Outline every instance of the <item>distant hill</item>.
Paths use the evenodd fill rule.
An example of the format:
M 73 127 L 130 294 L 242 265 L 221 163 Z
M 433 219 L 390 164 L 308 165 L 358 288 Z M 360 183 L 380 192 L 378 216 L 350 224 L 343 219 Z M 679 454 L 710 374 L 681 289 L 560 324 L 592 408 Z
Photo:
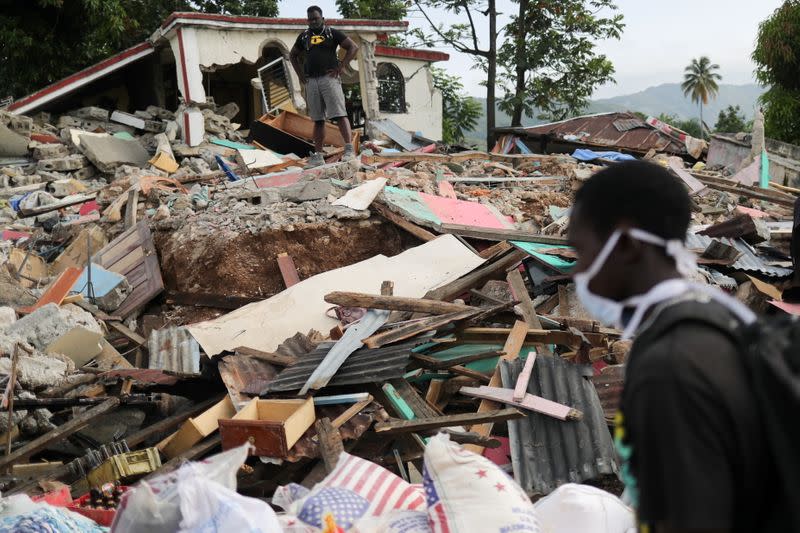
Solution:
M 698 106 L 692 103 L 690 99 L 685 97 L 678 83 L 670 83 L 652 87 L 636 93 L 592 101 L 585 114 L 619 111 L 638 111 L 649 115 L 674 114 L 681 118 L 694 118 L 698 116 Z M 712 128 L 720 111 L 730 105 L 739 105 L 747 119 L 752 118 L 756 102 L 765 89 L 755 84 L 738 85 L 720 84 L 718 96 L 704 107 L 704 120 Z M 482 146 L 486 135 L 485 120 L 485 99 L 478 98 L 484 109 L 484 113 L 475 129 L 467 134 L 467 140 Z M 497 126 L 504 126 L 510 124 L 510 116 L 497 109 Z M 523 116 L 523 126 L 529 126 L 544 123 L 545 121 Z

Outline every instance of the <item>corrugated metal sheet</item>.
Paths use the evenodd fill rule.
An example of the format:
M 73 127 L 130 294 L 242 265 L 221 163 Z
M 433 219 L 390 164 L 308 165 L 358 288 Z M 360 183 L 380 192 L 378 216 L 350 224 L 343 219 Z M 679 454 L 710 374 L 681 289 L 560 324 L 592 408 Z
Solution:
M 289 356 L 298 357 L 308 354 L 317 347 L 317 343 L 312 341 L 309 335 L 297 333 L 294 336 L 287 339 L 276 348 L 276 353 Z
M 537 138 L 543 136 L 549 136 L 556 139 L 564 139 L 581 144 L 608 148 L 625 149 L 636 152 L 645 153 L 651 149 L 661 152 L 683 155 L 688 153 L 683 143 L 649 126 L 628 128 L 622 131 L 614 124 L 618 123 L 626 127 L 631 126 L 640 119 L 635 114 L 624 112 L 612 112 L 578 117 L 558 122 L 523 128 L 499 128 L 499 132 L 514 133 L 523 137 Z
M 250 400 L 252 395 L 244 394 L 244 390 L 253 390 L 260 391 L 270 383 L 278 374 L 276 368 L 268 362 L 244 355 L 231 355 L 220 359 L 218 367 L 220 376 L 228 391 L 232 401 L 237 411 Z
M 412 349 L 432 335 L 427 335 L 414 341 L 372 350 L 366 348 L 362 348 L 352 353 L 330 381 L 328 386 L 335 386 L 377 382 L 399 377 L 404 374 Z M 301 389 L 314 370 L 323 360 L 331 347 L 332 343 L 324 343 L 311 353 L 301 357 L 300 361 L 281 372 L 276 379 L 259 393 L 263 394 L 270 392 L 293 391 Z
M 149 368 L 167 370 L 189 374 L 198 374 L 200 370 L 200 350 L 198 342 L 193 338 L 185 327 L 179 326 L 152 331 L 148 342 L 149 356 Z
M 380 119 L 378 120 L 371 120 L 370 124 L 407 151 L 413 151 L 422 148 L 425 144 L 414 139 L 414 136 L 409 132 L 390 119 Z
M 530 494 L 548 494 L 564 483 L 578 483 L 604 475 L 618 473 L 616 454 L 600 401 L 594 386 L 587 378 L 592 375 L 591 367 L 572 364 L 556 356 L 538 355 L 527 392 L 581 410 L 585 416 L 579 421 L 562 421 L 541 414 L 530 412 L 527 417 L 508 422 L 513 467 L 516 480 Z M 504 388 L 513 388 L 525 362 L 520 360 L 501 363 L 500 368 Z
M 362 340 L 374 334 L 387 320 L 389 316 L 389 311 L 373 309 L 369 309 L 362 318 L 348 328 L 344 334 L 328 352 L 322 362 L 315 368 L 302 388 L 299 394 L 304 396 L 310 388 L 317 390 L 325 387 L 351 354 L 364 345 Z
M 719 238 L 719 240 L 729 245 L 733 246 L 743 254 L 739 259 L 728 268 L 735 270 L 740 270 L 746 272 L 756 272 L 771 277 L 785 277 L 793 274 L 793 269 L 767 265 L 753 250 L 749 245 L 740 239 Z M 687 236 L 686 247 L 699 254 L 706 249 L 713 239 L 707 236 L 689 233 Z

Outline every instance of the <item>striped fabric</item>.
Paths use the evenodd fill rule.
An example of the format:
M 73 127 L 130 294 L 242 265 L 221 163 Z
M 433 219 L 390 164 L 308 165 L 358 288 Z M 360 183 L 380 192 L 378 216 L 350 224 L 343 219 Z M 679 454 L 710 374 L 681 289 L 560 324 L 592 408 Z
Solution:
M 425 510 L 425 496 L 421 487 L 417 485 L 412 485 L 380 466 L 364 459 L 343 452 L 334 470 L 305 497 L 292 505 L 292 510 L 300 520 L 315 527 L 322 527 L 322 516 L 326 513 L 332 513 L 338 525 L 346 530 L 352 527 L 360 518 L 370 516 L 380 516 L 394 510 Z

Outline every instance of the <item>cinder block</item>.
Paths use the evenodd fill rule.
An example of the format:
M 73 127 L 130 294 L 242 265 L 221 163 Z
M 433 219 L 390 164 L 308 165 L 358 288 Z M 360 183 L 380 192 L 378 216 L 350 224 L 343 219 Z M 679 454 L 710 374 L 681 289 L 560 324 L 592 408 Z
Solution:
M 32 131 L 33 125 L 33 120 L 29 117 L 21 115 L 12 115 L 9 124 L 9 129 L 23 136 L 30 137 Z
M 82 124 L 82 119 L 68 115 L 61 115 L 56 123 L 56 127 L 60 129 L 69 128 L 81 128 Z
M 97 107 L 91 106 L 78 109 L 71 112 L 70 114 L 76 117 L 98 121 L 109 121 L 109 113 L 107 110 Z
M 87 180 L 95 177 L 97 173 L 95 168 L 92 166 L 87 166 L 71 173 L 71 177 L 78 180 Z
M 69 150 L 64 144 L 42 144 L 33 149 L 33 156 L 35 160 L 55 159 L 69 156 Z
M 66 172 L 78 170 L 84 167 L 88 166 L 89 162 L 87 158 L 79 154 L 75 154 L 67 157 L 54 159 L 48 159 L 40 160 L 37 165 L 37 170 L 42 171 L 51 171 Z

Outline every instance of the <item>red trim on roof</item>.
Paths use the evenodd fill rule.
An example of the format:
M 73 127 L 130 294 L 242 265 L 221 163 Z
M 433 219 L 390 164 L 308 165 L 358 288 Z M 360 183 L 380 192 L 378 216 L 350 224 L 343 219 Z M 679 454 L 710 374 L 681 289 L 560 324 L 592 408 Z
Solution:
M 186 102 L 193 102 L 190 93 L 186 64 L 186 60 L 183 41 L 183 33 L 181 29 L 176 30 L 179 48 L 179 57 L 184 89 L 182 92 Z
M 436 51 L 424 50 L 396 47 L 381 45 L 376 45 L 375 50 L 376 55 L 414 59 L 434 62 L 437 61 L 445 61 L 449 60 L 449 54 Z
M 95 73 L 148 49 L 153 49 L 153 45 L 149 42 L 143 42 L 82 70 L 58 81 L 9 105 L 7 109 L 12 111 L 30 103 Z
M 167 28 L 176 18 L 203 21 L 214 21 L 246 24 L 277 25 L 286 24 L 302 26 L 307 26 L 308 22 L 306 18 L 276 18 L 245 16 L 237 16 L 207 13 L 187 12 L 175 12 L 168 17 L 160 27 Z M 408 25 L 407 21 L 370 20 L 366 19 L 326 19 L 327 23 L 332 26 L 342 25 L 357 26 L 369 26 L 392 27 L 405 29 Z

